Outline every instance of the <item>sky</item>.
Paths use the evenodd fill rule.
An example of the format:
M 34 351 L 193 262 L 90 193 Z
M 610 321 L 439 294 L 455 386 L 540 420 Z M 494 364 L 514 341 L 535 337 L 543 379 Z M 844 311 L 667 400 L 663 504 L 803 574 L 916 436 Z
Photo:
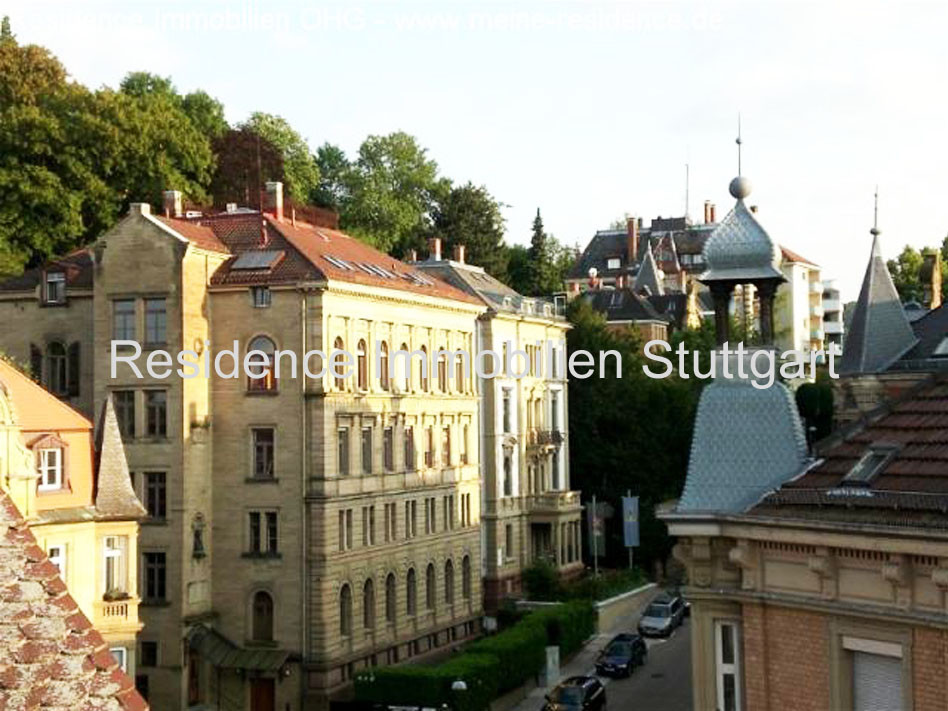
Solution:
M 202 88 L 222 102 L 232 123 L 258 110 L 284 116 L 315 148 L 328 140 L 352 154 L 367 135 L 403 130 L 416 136 L 448 178 L 482 184 L 504 205 L 508 242 L 527 243 L 537 207 L 549 232 L 565 243 L 584 247 L 595 231 L 626 215 L 678 217 L 686 211 L 686 163 L 690 216 L 700 221 L 705 199 L 716 203 L 719 219 L 733 204 L 726 187 L 737 172 L 737 118 L 742 116 L 743 172 L 755 186 L 749 202 L 774 240 L 822 266 L 823 279 L 836 278 L 846 301 L 856 297 L 870 249 L 874 189 L 879 186 L 883 254 L 892 258 L 906 245 L 938 245 L 948 232 L 948 174 L 944 168 L 948 119 L 948 2 L 812 2 L 808 0 L 736 2 L 461 1 L 415 2 L 396 0 L 329 2 L 190 0 L 53 2 L 49 0 L 8 0 L 0 4 L 20 42 L 44 45 L 60 58 L 75 79 L 92 87 L 117 85 L 128 71 L 144 70 L 171 77 L 181 92 Z

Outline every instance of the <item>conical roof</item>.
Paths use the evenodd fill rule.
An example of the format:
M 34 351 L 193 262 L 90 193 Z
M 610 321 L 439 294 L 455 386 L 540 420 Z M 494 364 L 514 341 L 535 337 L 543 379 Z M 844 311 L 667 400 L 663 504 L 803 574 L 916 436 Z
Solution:
M 898 294 L 880 250 L 878 229 L 872 228 L 873 239 L 872 250 L 850 326 L 847 331 L 840 369 L 840 374 L 872 373 L 884 370 L 914 346 L 918 341 L 905 313 Z
M 651 247 L 645 250 L 641 265 L 633 285 L 633 290 L 637 293 L 647 288 L 649 295 L 664 295 L 664 290 L 657 265 Z
M 704 256 L 707 270 L 699 277 L 702 282 L 731 280 L 742 283 L 763 279 L 783 278 L 780 269 L 781 257 L 779 248 L 746 205 L 743 198 L 750 192 L 749 183 L 745 178 L 736 178 L 732 183 L 732 193 L 737 199 L 735 206 L 714 230 L 704 246 Z M 736 187 L 736 181 L 743 181 Z
M 98 471 L 95 504 L 98 514 L 108 518 L 139 518 L 145 515 L 146 511 L 137 497 L 132 487 L 123 443 L 111 396 L 110 394 L 106 399 L 100 420 L 97 441 Z

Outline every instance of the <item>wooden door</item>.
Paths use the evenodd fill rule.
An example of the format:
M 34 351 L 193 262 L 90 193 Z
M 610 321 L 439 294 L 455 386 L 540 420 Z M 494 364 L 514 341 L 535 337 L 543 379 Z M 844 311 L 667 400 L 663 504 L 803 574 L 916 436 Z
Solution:
M 275 711 L 275 679 L 266 679 L 258 678 L 251 680 L 251 698 L 250 711 Z

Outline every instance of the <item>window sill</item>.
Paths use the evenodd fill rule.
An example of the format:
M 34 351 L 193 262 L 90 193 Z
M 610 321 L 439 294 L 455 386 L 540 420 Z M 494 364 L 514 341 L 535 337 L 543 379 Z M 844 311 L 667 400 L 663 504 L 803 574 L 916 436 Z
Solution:
M 282 559 L 282 554 L 279 552 L 244 552 L 240 556 L 245 559 L 260 560 L 278 560 Z
M 252 484 L 274 484 L 279 483 L 279 479 L 275 477 L 270 477 L 266 478 L 262 477 L 245 477 L 245 483 Z

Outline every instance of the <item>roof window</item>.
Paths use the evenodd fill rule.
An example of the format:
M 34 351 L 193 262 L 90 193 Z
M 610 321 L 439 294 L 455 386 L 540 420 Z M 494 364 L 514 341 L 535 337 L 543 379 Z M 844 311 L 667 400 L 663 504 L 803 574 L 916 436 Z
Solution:
M 844 485 L 868 486 L 900 450 L 899 445 L 887 443 L 873 443 L 842 480 Z

